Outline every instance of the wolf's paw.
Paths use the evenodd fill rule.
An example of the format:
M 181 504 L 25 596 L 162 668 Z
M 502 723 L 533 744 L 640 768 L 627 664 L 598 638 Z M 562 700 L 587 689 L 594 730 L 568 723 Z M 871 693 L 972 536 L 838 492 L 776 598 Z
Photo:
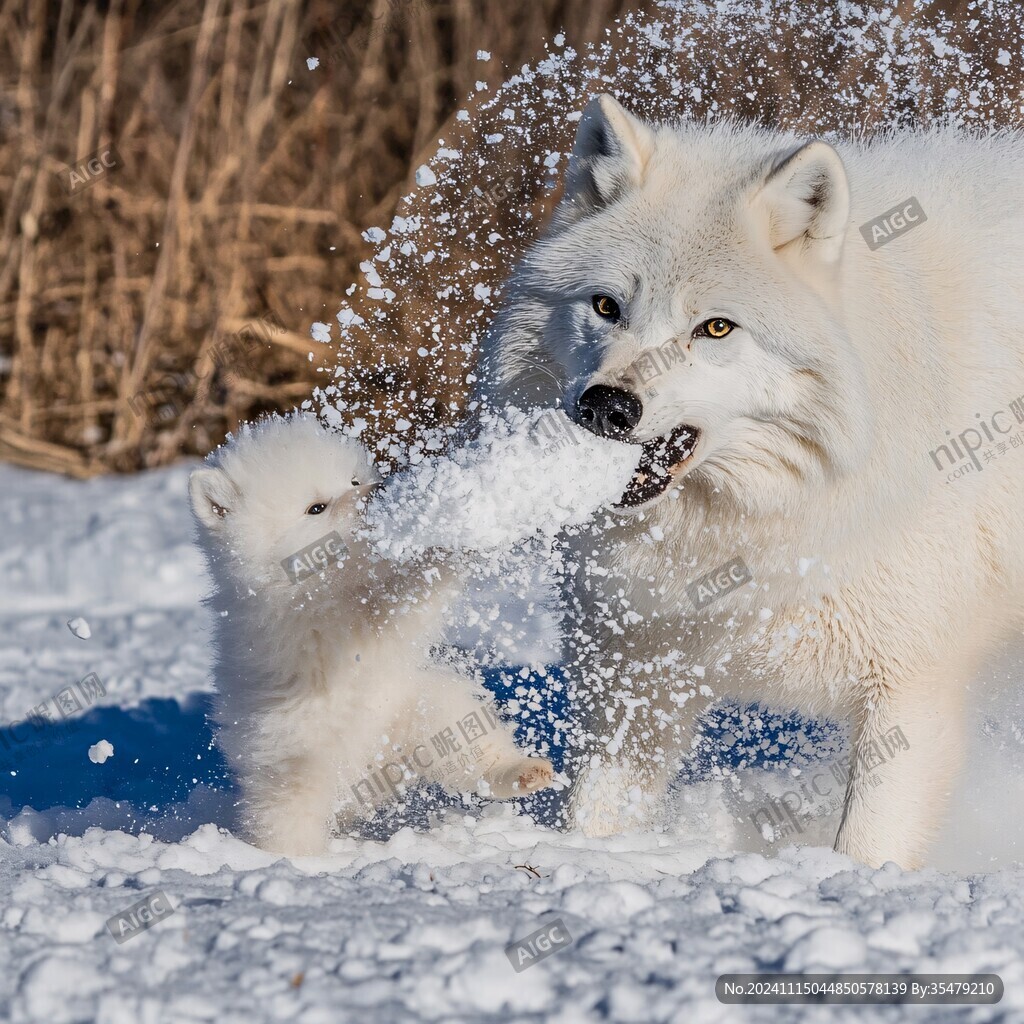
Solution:
M 551 761 L 541 757 L 527 757 L 507 765 L 493 769 L 486 774 L 485 779 L 490 789 L 490 796 L 494 799 L 509 799 L 522 796 L 548 787 L 553 783 L 554 771 Z
M 298 830 L 292 835 L 276 832 L 271 834 L 259 833 L 248 837 L 250 842 L 269 853 L 291 858 L 325 855 L 328 850 L 328 835 L 326 830 Z
M 634 777 L 620 767 L 594 762 L 583 774 L 574 788 L 570 803 L 574 824 L 587 838 L 602 838 L 626 832 L 648 829 L 652 824 L 653 804 L 649 795 Z
M 287 802 L 253 814 L 245 824 L 244 835 L 247 841 L 267 852 L 286 857 L 320 856 L 326 853 L 331 832 L 329 821 L 316 813 L 309 813 L 307 808 L 300 803 Z

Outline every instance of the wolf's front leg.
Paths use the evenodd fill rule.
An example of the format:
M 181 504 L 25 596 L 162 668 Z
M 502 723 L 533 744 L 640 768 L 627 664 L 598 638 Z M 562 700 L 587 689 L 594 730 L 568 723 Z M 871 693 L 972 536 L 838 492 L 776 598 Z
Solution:
M 963 687 L 951 687 L 947 679 L 940 683 L 933 676 L 910 687 L 893 687 L 873 699 L 873 706 L 857 727 L 843 813 L 835 845 L 836 850 L 875 868 L 890 860 L 907 869 L 920 867 L 929 842 L 941 820 L 954 777 L 961 763 L 963 739 Z
M 589 709 L 575 743 L 577 754 L 572 772 L 574 779 L 570 802 L 571 822 L 586 835 L 596 837 L 652 828 L 656 824 L 680 758 L 691 749 L 696 720 L 708 702 L 694 695 L 683 701 L 668 678 L 630 693 L 613 687 L 599 697 L 588 697 Z
M 243 792 L 242 813 L 244 827 L 247 838 L 262 849 L 288 856 L 309 856 L 326 852 L 336 798 L 336 772 L 332 766 L 313 756 L 296 756 L 284 760 L 271 769 L 261 768 L 250 770 L 241 779 Z

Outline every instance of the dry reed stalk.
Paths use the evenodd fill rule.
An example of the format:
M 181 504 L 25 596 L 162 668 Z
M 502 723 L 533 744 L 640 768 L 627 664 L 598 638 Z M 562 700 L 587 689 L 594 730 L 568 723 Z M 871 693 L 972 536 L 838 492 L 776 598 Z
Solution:
M 365 225 L 388 216 L 441 126 L 479 74 L 476 49 L 487 47 L 511 67 L 537 58 L 544 37 L 591 20 L 561 0 L 537 0 L 532 10 L 512 9 L 501 0 L 441 0 L 404 12 L 380 0 L 339 5 L 318 0 L 187 0 L 155 4 L 136 0 L 0 0 L 0 290 L 0 459 L 79 475 L 152 466 L 212 448 L 238 421 L 295 403 L 310 392 L 318 366 L 330 366 L 338 354 L 320 345 L 311 363 L 308 324 L 332 316 L 342 287 L 356 276 L 367 247 L 359 232 Z M 261 346 L 252 373 L 200 372 L 207 354 L 240 328 L 271 315 L 287 328 Z M 73 197 L 62 192 L 59 177 L 69 164 L 113 141 L 124 164 Z M 358 58 L 309 74 L 304 63 L 311 33 L 325 21 L 353 40 Z M 606 1 L 601 10 L 616 13 L 628 4 Z M 167 394 L 169 380 L 181 381 L 180 394 Z

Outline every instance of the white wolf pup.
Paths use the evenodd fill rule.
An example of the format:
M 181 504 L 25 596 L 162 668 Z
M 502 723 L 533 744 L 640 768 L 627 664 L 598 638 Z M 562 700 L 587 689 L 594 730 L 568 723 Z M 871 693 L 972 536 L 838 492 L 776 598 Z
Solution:
M 921 864 L 961 758 L 972 679 L 981 661 L 1024 622 L 1024 145 L 1020 132 L 980 137 L 939 130 L 836 144 L 736 124 L 649 126 L 605 95 L 590 102 L 578 128 L 563 199 L 550 229 L 519 266 L 484 354 L 483 377 L 491 403 L 562 405 L 587 429 L 638 445 L 638 469 L 608 530 L 586 540 L 586 556 L 599 571 L 580 571 L 573 597 L 578 618 L 572 657 L 592 745 L 573 793 L 579 824 L 597 834 L 629 825 L 629 809 L 655 807 L 691 738 L 694 720 L 712 692 L 850 721 L 854 756 L 836 848 L 866 863 Z
M 215 588 L 209 602 L 215 613 L 216 709 L 220 743 L 240 782 L 245 836 L 265 849 L 293 856 L 323 853 L 339 806 L 346 819 L 391 797 L 406 770 L 390 771 L 399 762 L 425 779 L 501 800 L 549 786 L 553 770 L 548 760 L 524 755 L 514 744 L 511 730 L 496 719 L 488 696 L 466 676 L 430 663 L 429 647 L 438 639 L 450 582 L 436 566 L 415 575 L 374 558 L 359 538 L 361 499 L 378 479 L 359 443 L 323 431 L 313 418 L 270 419 L 245 429 L 190 477 L 190 495 Z M 430 738 L 449 731 L 460 751 L 457 765 L 435 757 Z

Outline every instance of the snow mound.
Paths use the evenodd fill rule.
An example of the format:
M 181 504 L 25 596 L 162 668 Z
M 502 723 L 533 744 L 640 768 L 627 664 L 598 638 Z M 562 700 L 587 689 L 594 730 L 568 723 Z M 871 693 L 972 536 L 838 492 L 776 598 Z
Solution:
M 535 536 L 552 537 L 566 527 L 582 525 L 600 508 L 615 502 L 624 492 L 639 459 L 637 447 L 600 438 L 575 426 L 561 410 L 525 411 L 512 409 L 488 416 L 477 439 L 447 456 L 432 458 L 391 477 L 367 506 L 366 519 L 369 538 L 382 557 L 404 562 L 432 548 L 483 552 L 500 551 Z

